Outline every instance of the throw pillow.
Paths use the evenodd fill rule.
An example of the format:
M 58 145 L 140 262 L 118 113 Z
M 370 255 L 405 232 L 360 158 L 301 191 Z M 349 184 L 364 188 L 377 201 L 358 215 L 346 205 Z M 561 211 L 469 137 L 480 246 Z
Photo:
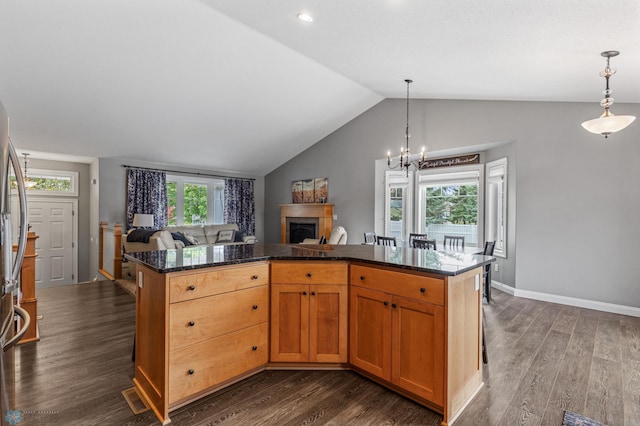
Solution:
M 179 232 L 173 232 L 171 234 L 174 240 L 176 240 L 182 242 L 184 246 L 189 246 L 193 244 L 187 239 L 183 233 Z
M 216 243 L 229 242 L 234 242 L 234 237 L 235 231 L 233 230 L 223 230 L 219 231 Z
M 245 235 L 244 231 L 238 230 L 240 231 L 236 231 L 235 234 L 234 242 L 241 242 L 245 241 L 243 239 Z
M 190 245 L 195 245 L 199 244 L 198 240 L 192 235 L 187 233 L 183 233 L 184 237 L 192 244 Z

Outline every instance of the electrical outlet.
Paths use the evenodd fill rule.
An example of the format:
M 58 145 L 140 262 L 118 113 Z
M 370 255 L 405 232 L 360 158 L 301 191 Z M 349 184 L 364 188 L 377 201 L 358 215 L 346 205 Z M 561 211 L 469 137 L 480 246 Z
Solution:
M 494 266 L 494 271 L 497 272 L 499 271 L 499 267 L 498 263 L 495 263 Z
M 338 216 L 334 214 L 333 216 L 333 220 L 337 220 Z

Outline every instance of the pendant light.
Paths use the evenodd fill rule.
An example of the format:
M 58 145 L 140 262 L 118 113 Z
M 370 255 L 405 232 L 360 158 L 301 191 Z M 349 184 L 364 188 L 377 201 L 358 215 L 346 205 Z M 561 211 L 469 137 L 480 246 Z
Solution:
M 24 170 L 23 174 L 24 176 L 24 184 L 27 189 L 31 188 L 37 185 L 37 182 L 33 181 L 32 181 L 28 178 L 27 169 L 28 158 L 27 157 L 31 154 L 27 153 L 23 153 L 24 159 Z
M 599 104 L 604 108 L 604 113 L 598 118 L 583 122 L 582 126 L 588 131 L 595 134 L 601 134 L 606 138 L 613 133 L 617 132 L 627 127 L 635 120 L 636 116 L 626 115 L 617 116 L 610 112 L 610 107 L 614 104 L 614 99 L 610 96 L 613 92 L 609 86 L 609 79 L 617 70 L 610 68 L 610 58 L 620 55 L 618 51 L 605 51 L 600 54 L 606 58 L 606 67 L 599 75 L 604 77 L 606 82 L 605 90 L 603 91 L 604 97 Z
M 411 161 L 410 157 L 409 140 L 410 136 L 409 127 L 409 86 L 413 81 L 409 79 L 406 79 L 407 89 L 406 112 L 405 144 L 405 148 L 401 148 L 398 163 L 392 167 L 392 159 L 390 150 L 387 154 L 387 163 L 389 168 L 392 169 L 398 168 L 403 169 L 404 167 L 407 177 L 410 165 L 414 165 L 418 169 L 420 169 L 426 161 L 425 150 L 423 146 L 419 159 Z

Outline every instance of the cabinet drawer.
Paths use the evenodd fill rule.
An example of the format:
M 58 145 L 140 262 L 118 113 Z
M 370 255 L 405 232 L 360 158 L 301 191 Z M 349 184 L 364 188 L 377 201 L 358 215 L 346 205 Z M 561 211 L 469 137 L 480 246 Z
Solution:
M 269 280 L 268 272 L 269 268 L 267 263 L 261 263 L 248 266 L 224 268 L 224 267 L 210 269 L 205 272 L 197 272 L 174 275 L 169 278 L 170 294 L 170 303 L 172 303 L 204 297 L 257 286 L 268 284 Z
M 426 301 L 440 305 L 444 305 L 444 281 L 440 279 L 383 269 L 373 268 L 357 265 L 352 265 L 350 269 L 350 284 L 356 285 L 374 290 L 382 291 L 390 294 L 402 296 L 417 300 Z
M 267 321 L 269 309 L 268 304 L 269 297 L 267 285 L 178 303 L 170 304 L 170 350 L 176 349 L 190 345 Z
M 268 357 L 268 323 L 264 323 L 254 326 L 191 346 L 169 352 L 169 406 L 176 403 L 208 388 L 258 367 L 266 365 Z
M 331 262 L 323 261 L 321 262 L 273 262 L 271 269 L 271 279 L 272 283 L 280 283 L 287 284 L 292 283 L 325 284 L 343 284 L 347 283 L 348 275 L 348 265 L 344 262 Z

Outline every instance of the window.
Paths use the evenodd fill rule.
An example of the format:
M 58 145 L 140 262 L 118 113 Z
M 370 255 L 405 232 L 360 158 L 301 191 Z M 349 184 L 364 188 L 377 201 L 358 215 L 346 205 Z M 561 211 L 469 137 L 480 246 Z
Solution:
M 413 187 L 411 181 L 414 175 L 410 173 L 408 178 L 403 171 L 387 171 L 385 176 L 386 180 L 386 187 L 385 230 L 385 236 L 392 236 L 399 240 L 406 240 L 409 232 L 410 232 L 412 191 Z
M 418 214 L 419 222 L 416 227 L 418 232 L 428 234 L 430 239 L 443 240 L 445 235 L 465 236 L 465 246 L 480 246 L 483 240 L 482 213 L 483 202 L 481 182 L 482 176 L 482 166 L 469 166 L 446 172 L 422 171 L 418 176 L 418 195 L 419 203 Z
M 78 196 L 78 188 L 77 184 L 78 178 L 78 172 L 69 171 L 34 169 L 28 169 L 28 180 L 36 184 L 28 189 L 28 195 L 67 196 Z M 12 187 L 16 187 L 15 181 L 15 177 L 12 173 L 11 180 Z
M 169 225 L 213 224 L 223 223 L 224 191 L 224 181 L 220 179 L 209 179 L 184 176 L 167 175 L 167 186 L 168 208 L 167 216 Z
M 506 157 L 486 164 L 486 228 L 485 232 L 487 240 L 495 240 L 494 256 L 507 257 L 506 247 L 507 227 L 507 159 Z

